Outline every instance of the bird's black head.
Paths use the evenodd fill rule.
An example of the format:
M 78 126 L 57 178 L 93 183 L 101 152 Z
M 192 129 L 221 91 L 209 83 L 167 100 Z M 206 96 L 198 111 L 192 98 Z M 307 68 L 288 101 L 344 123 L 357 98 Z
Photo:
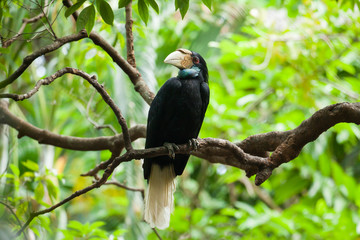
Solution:
M 208 71 L 207 66 L 205 61 L 200 54 L 186 49 L 178 49 L 175 51 L 168 55 L 164 61 L 166 63 L 170 64 L 179 68 L 180 70 L 185 69 L 189 69 L 195 66 L 196 67 L 200 69 L 205 82 L 208 82 Z

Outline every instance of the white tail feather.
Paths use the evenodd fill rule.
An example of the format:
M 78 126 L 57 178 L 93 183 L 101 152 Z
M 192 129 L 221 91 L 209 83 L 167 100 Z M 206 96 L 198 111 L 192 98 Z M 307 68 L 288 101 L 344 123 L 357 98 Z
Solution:
M 145 212 L 144 217 L 145 221 L 149 223 L 152 228 L 156 227 L 160 229 L 164 229 L 168 227 L 170 222 L 170 215 L 173 210 L 173 195 L 175 191 L 175 178 L 176 176 L 172 165 L 166 166 L 162 168 L 157 164 L 152 164 L 148 187 L 146 194 L 145 201 Z

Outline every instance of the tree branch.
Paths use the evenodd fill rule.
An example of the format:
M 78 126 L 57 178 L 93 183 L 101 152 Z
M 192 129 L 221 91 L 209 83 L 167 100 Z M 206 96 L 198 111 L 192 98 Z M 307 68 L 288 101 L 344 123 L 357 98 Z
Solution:
M 51 145 L 67 149 L 81 151 L 93 151 L 110 150 L 111 152 L 120 151 L 124 146 L 123 134 L 119 134 L 115 136 L 107 137 L 83 138 L 79 137 L 65 136 L 53 133 L 47 130 L 41 129 L 17 117 L 10 112 L 7 107 L 7 103 L 4 101 L 0 101 L 0 124 L 6 124 L 18 131 L 18 138 L 25 136 L 27 136 L 37 141 L 41 144 Z M 131 141 L 134 141 L 139 138 L 144 138 L 146 133 L 146 125 L 137 125 L 129 129 L 129 133 Z
M 14 36 L 7 40 L 2 42 L 2 47 L 5 48 L 9 47 L 12 43 L 18 39 L 23 33 L 27 24 L 32 23 L 34 23 L 41 19 L 41 18 L 46 17 L 45 13 L 48 9 L 49 5 L 48 6 L 47 1 L 45 1 L 44 6 L 38 5 L 42 12 L 36 16 L 28 19 L 29 18 L 25 18 L 22 20 L 22 24 L 19 30 Z M 51 28 L 51 26 L 49 22 L 47 18 L 47 20 Z M 52 29 L 53 34 L 55 34 L 53 30 Z
M 284 163 L 295 159 L 306 144 L 313 141 L 319 137 L 319 135 L 338 123 L 344 122 L 360 124 L 360 103 L 340 103 L 323 108 L 316 112 L 313 116 L 306 120 L 296 128 L 292 130 L 283 132 L 272 132 L 250 136 L 243 141 L 235 144 L 225 140 L 212 138 L 198 139 L 199 147 L 195 152 L 188 144 L 181 144 L 175 153 L 191 154 L 204 159 L 212 163 L 219 163 L 239 168 L 245 170 L 248 177 L 256 174 L 255 184 L 259 185 L 270 177 L 273 169 Z M 5 102 L 0 101 L 0 123 L 7 124 L 19 131 L 19 136 L 28 136 L 36 140 L 40 143 L 48 144 L 65 148 L 84 151 L 89 150 L 105 150 L 116 151 L 118 146 L 125 146 L 120 135 L 112 137 L 84 138 L 67 137 L 51 133 L 51 132 L 37 128 L 13 115 L 7 110 Z M 163 155 L 167 155 L 168 151 L 166 147 L 161 146 L 156 148 L 133 150 L 129 153 L 136 159 L 141 159 L 147 157 L 153 157 Z M 141 137 L 145 137 L 146 127 L 141 125 L 130 129 L 131 140 Z M 104 162 L 85 175 L 91 175 L 108 166 L 112 162 Z M 270 158 L 262 156 L 268 151 L 274 151 Z
M 53 51 L 56 50 L 65 44 L 70 42 L 77 41 L 79 40 L 87 37 L 87 33 L 85 31 L 81 31 L 80 33 L 75 34 L 56 39 L 53 43 L 44 47 L 25 57 L 21 66 L 12 74 L 7 78 L 0 82 L 0 89 L 4 88 L 5 87 L 15 81 L 30 65 L 35 59 L 45 54 Z
M 134 86 L 134 89 L 139 92 L 143 99 L 150 105 L 155 95 L 149 88 L 139 72 L 139 71 L 128 62 L 104 39 L 98 34 L 94 32 L 90 32 L 89 38 L 97 45 L 101 47 L 104 51 L 108 53 L 113 60 L 129 77 Z M 66 43 L 76 41 L 87 37 L 86 31 L 82 31 L 79 33 L 75 34 L 61 38 L 56 39 L 55 42 L 38 50 L 24 58 L 22 65 L 12 74 L 7 78 L 0 82 L 0 89 L 1 89 L 12 83 L 14 81 L 24 72 L 35 59 L 45 54 L 53 51 L 61 47 Z M 68 7 L 72 6 L 70 0 L 63 0 L 63 4 Z M 128 41 L 129 49 L 133 49 L 133 46 L 131 47 L 133 40 Z M 131 54 L 134 50 L 130 51 L 130 52 L 130 60 L 132 57 L 134 61 L 135 60 L 134 55 Z M 78 15 L 76 11 L 73 14 L 74 19 L 76 19 Z M 132 35 L 132 30 L 127 33 Z M 131 20 L 131 14 L 127 16 Z M 130 25 L 128 25 L 128 29 L 132 29 Z M 135 61 L 132 63 L 135 64 Z
M 196 156 L 204 158 L 213 163 L 220 163 L 236 167 L 245 170 L 248 177 L 256 173 L 255 184 L 259 185 L 270 177 L 273 169 L 286 162 L 290 161 L 298 156 L 301 150 L 306 144 L 315 140 L 323 132 L 340 122 L 344 122 L 360 124 L 360 102 L 358 103 L 340 103 L 328 106 L 314 113 L 312 117 L 302 122 L 298 127 L 291 131 L 266 133 L 250 137 L 237 145 L 226 140 L 210 138 L 198 139 L 199 144 L 198 148 L 195 152 L 192 145 L 184 144 L 179 145 L 179 149 L 174 152 L 177 154 L 192 154 Z M 168 154 L 168 149 L 165 146 L 148 149 L 132 149 L 128 151 L 123 155 L 118 157 L 114 154 L 109 160 L 105 162 L 107 167 L 101 179 L 90 186 L 74 193 L 69 197 L 49 208 L 31 214 L 28 220 L 17 234 L 19 235 L 30 223 L 36 216 L 47 213 L 62 205 L 70 200 L 104 184 L 117 166 L 123 162 L 148 157 L 154 157 Z M 238 145 L 256 144 L 254 139 L 258 139 L 260 143 L 266 139 L 275 136 L 277 140 L 266 146 L 270 149 L 274 148 L 275 142 L 279 143 L 274 152 L 268 159 L 248 154 L 243 151 Z M 0 117 L 0 123 L 2 123 L 6 117 Z M 100 168 L 96 167 L 94 172 L 97 172 Z M 285 139 L 282 143 L 279 139 Z
M 100 46 L 103 50 L 109 54 L 109 55 L 113 60 L 129 77 L 134 86 L 134 89 L 138 92 L 139 92 L 143 99 L 150 105 L 155 95 L 154 94 L 149 88 L 143 79 L 141 75 L 137 69 L 133 67 L 118 53 L 114 47 L 113 47 L 104 39 L 97 33 L 93 32 L 91 32 L 89 36 L 89 37 L 96 45 Z
M 257 177 L 255 181 L 256 185 L 259 185 L 270 177 L 274 168 L 276 168 L 282 164 L 290 161 L 296 158 L 300 153 L 302 149 L 306 144 L 315 140 L 324 132 L 335 125 L 342 122 L 360 124 L 360 102 L 356 103 L 343 102 L 328 106 L 316 112 L 309 118 L 305 120 L 296 128 L 290 131 L 284 132 L 284 136 L 280 137 L 285 140 L 280 142 L 273 153 L 268 160 L 269 161 L 269 165 L 257 173 Z
M 133 41 L 134 41 L 132 28 L 133 24 L 132 13 L 132 1 L 130 1 L 128 5 L 125 7 L 126 17 L 125 30 L 126 28 L 126 36 L 127 56 L 127 60 L 130 65 L 135 68 L 136 68 L 136 63 L 134 50 L 134 46 Z
M 116 186 L 130 191 L 139 192 L 141 193 L 143 199 L 145 198 L 144 191 L 145 191 L 144 189 L 136 188 L 129 187 L 125 185 L 120 183 L 121 182 L 116 181 L 112 180 L 114 181 L 108 181 L 103 185 L 114 185 Z
M 87 119 L 90 123 L 94 125 L 95 129 L 99 130 L 102 129 L 108 128 L 109 129 L 113 132 L 114 135 L 118 134 L 118 133 L 114 127 L 110 124 L 101 125 L 99 124 L 94 120 L 90 117 L 89 109 L 96 91 L 94 91 L 89 100 L 87 104 L 86 111 L 85 110 L 85 115 Z
M 61 206 L 73 199 L 90 191 L 95 188 L 97 188 L 101 187 L 112 173 L 117 166 L 122 162 L 131 160 L 131 156 L 128 152 L 123 155 L 114 159 L 114 160 L 108 167 L 105 171 L 102 177 L 97 181 L 91 185 L 85 188 L 75 192 L 68 197 L 54 205 L 50 207 L 40 211 L 30 213 L 30 216 L 26 222 L 22 227 L 16 234 L 16 236 L 19 236 L 24 230 L 32 221 L 34 218 L 40 215 L 48 213 Z
M 67 7 L 68 8 L 69 8 L 73 5 L 70 0 L 63 0 L 63 5 Z M 76 11 L 74 11 L 72 15 L 75 21 L 76 21 L 79 15 L 80 14 Z
M 53 82 L 57 78 L 62 76 L 67 73 L 69 73 L 77 75 L 88 81 L 99 93 L 102 97 L 104 101 L 108 104 L 114 113 L 122 129 L 124 139 L 125 147 L 127 151 L 132 149 L 131 142 L 126 121 L 122 115 L 120 110 L 111 98 L 102 85 L 100 85 L 96 79 L 95 75 L 91 76 L 88 74 L 78 69 L 70 68 L 69 66 L 58 71 L 54 74 L 48 77 L 37 82 L 35 88 L 28 93 L 23 95 L 7 94 L 0 94 L 0 98 L 9 97 L 15 100 L 22 100 L 30 97 L 35 94 L 42 85 L 47 85 Z

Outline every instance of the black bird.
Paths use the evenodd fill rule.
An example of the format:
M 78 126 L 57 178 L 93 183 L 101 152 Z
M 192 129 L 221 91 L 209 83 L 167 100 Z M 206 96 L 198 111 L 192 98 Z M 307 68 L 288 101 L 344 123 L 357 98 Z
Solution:
M 174 154 L 174 144 L 196 143 L 195 139 L 199 133 L 209 101 L 208 71 L 205 60 L 198 53 L 185 49 L 179 49 L 167 56 L 164 62 L 175 66 L 180 69 L 178 76 L 173 78 L 168 79 L 158 92 L 151 105 L 148 116 L 146 141 L 145 148 L 149 148 L 163 146 L 167 146 L 169 150 L 169 156 L 161 156 L 150 158 L 145 158 L 143 166 L 144 172 L 144 178 L 148 180 L 148 188 L 145 201 L 145 220 L 153 227 L 163 229 L 169 226 L 170 217 L 173 207 L 173 194 L 175 190 L 175 177 L 182 174 L 187 163 L 189 155 L 185 154 Z

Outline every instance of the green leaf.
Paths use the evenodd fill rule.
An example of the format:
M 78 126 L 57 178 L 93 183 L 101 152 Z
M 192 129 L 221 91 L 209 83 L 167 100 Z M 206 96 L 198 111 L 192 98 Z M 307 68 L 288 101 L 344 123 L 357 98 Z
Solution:
M 94 26 L 95 20 L 95 10 L 94 5 L 89 6 L 90 8 L 89 13 L 88 11 L 89 16 L 88 17 L 88 21 L 86 25 L 85 26 L 86 30 L 88 34 L 89 35 Z
M 10 164 L 10 167 L 12 171 L 15 176 L 19 177 L 20 173 L 19 169 L 16 165 L 12 164 Z
M 188 10 L 189 6 L 189 0 L 175 0 L 175 8 L 176 10 L 179 9 L 181 14 L 182 18 L 184 18 Z
M 73 220 L 71 221 L 70 221 L 67 227 L 70 228 L 77 230 L 79 230 L 81 232 L 84 228 L 84 226 L 81 222 Z
M 101 16 L 105 22 L 106 23 L 110 25 L 112 25 L 114 20 L 114 15 L 113 10 L 112 10 L 110 5 L 104 0 L 97 0 L 98 5 L 97 3 L 98 10 Z
M 138 8 L 139 14 L 141 18 L 144 22 L 146 25 L 149 17 L 149 11 L 148 6 L 145 2 L 144 0 L 138 0 Z
M 1 63 L 0 64 L 0 70 L 4 72 L 5 72 L 6 76 L 8 73 L 8 72 L 5 64 Z
M 211 11 L 212 0 L 202 0 L 202 1 Z
M 94 25 L 95 17 L 95 10 L 94 5 L 90 5 L 81 11 L 77 20 L 76 27 L 77 25 L 77 31 L 81 31 L 84 27 L 89 35 Z
M 59 191 L 59 189 L 50 179 L 46 179 L 47 186 L 48 192 L 50 197 L 56 199 L 58 195 Z
M 0 48 L 0 53 L 6 54 L 9 53 L 9 48 Z
M 22 165 L 29 169 L 33 171 L 38 171 L 39 167 L 37 163 L 33 162 L 34 161 L 27 160 L 26 162 L 22 162 Z
M 100 227 L 105 225 L 105 222 L 101 221 L 97 221 L 95 222 L 90 225 L 90 229 L 96 229 Z
M 66 18 L 70 16 L 72 14 L 79 8 L 83 5 L 82 4 L 87 0 L 79 0 L 77 3 L 68 8 L 65 12 L 65 16 Z
M 159 7 L 155 0 L 147 0 L 151 7 L 155 10 L 158 15 L 159 13 Z
M 40 181 L 39 181 L 37 186 L 34 192 L 35 194 L 35 199 L 39 202 L 41 202 L 44 196 L 44 186 L 42 182 Z
M 131 1 L 132 0 L 119 0 L 118 4 L 118 8 L 122 8 L 129 4 Z

